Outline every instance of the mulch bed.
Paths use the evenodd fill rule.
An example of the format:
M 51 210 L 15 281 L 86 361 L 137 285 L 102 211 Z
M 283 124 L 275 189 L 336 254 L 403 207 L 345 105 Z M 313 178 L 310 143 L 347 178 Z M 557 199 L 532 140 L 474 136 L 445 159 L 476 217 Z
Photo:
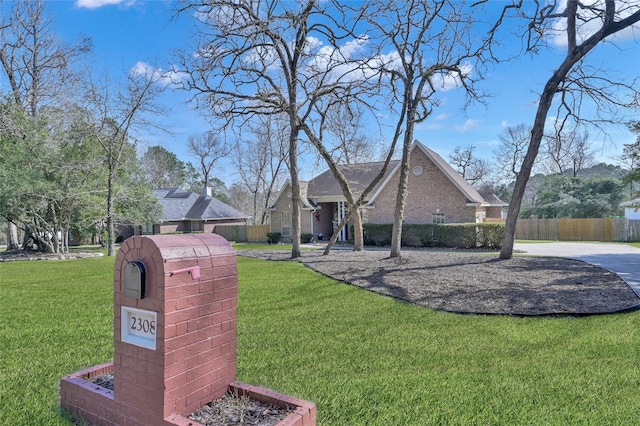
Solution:
M 333 250 L 329 255 L 323 256 L 321 251 L 302 251 L 302 256 L 298 260 L 310 268 L 332 278 L 382 294 L 434 309 L 459 313 L 491 314 L 527 316 L 552 315 L 584 315 L 622 312 L 639 308 L 640 298 L 618 275 L 596 266 L 581 261 L 547 257 L 517 257 L 507 260 L 500 260 L 497 253 L 424 251 L 420 250 L 404 250 L 400 259 L 390 259 L 388 251 L 368 250 L 361 252 L 346 250 Z M 238 251 L 239 255 L 271 260 L 291 260 L 289 251 L 247 251 Z

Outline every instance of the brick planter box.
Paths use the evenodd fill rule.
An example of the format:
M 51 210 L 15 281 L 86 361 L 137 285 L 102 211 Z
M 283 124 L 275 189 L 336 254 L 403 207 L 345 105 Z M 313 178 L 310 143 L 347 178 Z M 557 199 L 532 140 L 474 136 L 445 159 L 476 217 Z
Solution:
M 116 426 L 126 424 L 126 420 L 121 413 L 116 412 L 113 391 L 95 384 L 92 380 L 101 375 L 113 373 L 113 363 L 107 363 L 79 371 L 63 378 L 60 383 L 61 404 L 74 418 L 91 424 Z M 233 381 L 227 388 L 230 392 L 282 408 L 287 407 L 296 407 L 293 411 L 276 426 L 316 426 L 316 407 L 314 403 L 296 398 L 256 386 Z M 201 424 L 180 415 L 172 415 L 164 420 L 163 425 L 190 426 L 202 426 Z

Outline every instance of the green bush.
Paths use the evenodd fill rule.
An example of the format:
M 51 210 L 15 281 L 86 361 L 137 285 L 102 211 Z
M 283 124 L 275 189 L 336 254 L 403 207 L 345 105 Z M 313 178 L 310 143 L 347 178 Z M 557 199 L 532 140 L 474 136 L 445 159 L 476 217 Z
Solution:
M 311 242 L 313 238 L 313 234 L 308 233 L 304 233 L 302 234 L 301 235 L 301 243 L 305 243 L 306 244 Z
M 267 233 L 267 240 L 268 244 L 278 244 L 281 239 L 282 235 L 280 232 L 269 232 L 271 233 Z
M 482 247 L 500 249 L 504 237 L 505 229 L 505 223 L 484 223 L 479 226 L 480 231 L 478 238 L 479 245 Z
M 418 248 L 423 247 L 436 247 L 463 248 L 467 249 L 484 247 L 486 248 L 499 249 L 504 235 L 504 224 L 496 223 L 467 223 L 465 224 L 404 224 L 402 231 L 402 246 Z M 364 224 L 364 244 L 370 246 L 390 246 L 393 224 Z
M 392 224 L 363 224 L 364 244 L 370 246 L 389 246 L 391 241 L 392 228 Z

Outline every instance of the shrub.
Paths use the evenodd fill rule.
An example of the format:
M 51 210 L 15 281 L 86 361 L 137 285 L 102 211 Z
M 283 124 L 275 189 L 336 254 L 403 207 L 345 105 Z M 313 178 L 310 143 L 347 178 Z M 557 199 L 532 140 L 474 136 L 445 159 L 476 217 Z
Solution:
M 267 233 L 267 240 L 268 244 L 277 244 L 280 240 L 282 236 L 283 235 L 279 232 L 269 232 L 271 233 Z
M 478 244 L 482 247 L 500 249 L 504 237 L 505 229 L 505 223 L 481 223 L 479 227 Z
M 308 233 L 305 233 L 301 234 L 301 243 L 309 243 L 311 242 L 313 238 L 313 234 Z
M 467 223 L 465 224 L 404 224 L 402 231 L 402 246 L 411 247 L 430 247 L 473 248 L 483 247 L 495 249 L 499 249 L 504 235 L 504 224 L 496 223 Z M 392 224 L 364 224 L 364 244 L 371 246 L 390 246 L 392 230 Z
M 390 224 L 363 224 L 364 242 L 365 245 L 374 246 L 389 246 L 391 241 L 392 225 Z

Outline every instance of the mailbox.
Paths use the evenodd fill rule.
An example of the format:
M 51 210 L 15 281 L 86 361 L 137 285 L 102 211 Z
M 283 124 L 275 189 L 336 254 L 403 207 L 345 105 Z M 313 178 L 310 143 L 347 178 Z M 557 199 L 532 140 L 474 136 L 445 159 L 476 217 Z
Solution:
M 140 261 L 129 261 L 125 267 L 124 272 L 124 290 L 125 296 L 139 299 L 143 299 L 145 295 L 145 269 L 144 264 Z

